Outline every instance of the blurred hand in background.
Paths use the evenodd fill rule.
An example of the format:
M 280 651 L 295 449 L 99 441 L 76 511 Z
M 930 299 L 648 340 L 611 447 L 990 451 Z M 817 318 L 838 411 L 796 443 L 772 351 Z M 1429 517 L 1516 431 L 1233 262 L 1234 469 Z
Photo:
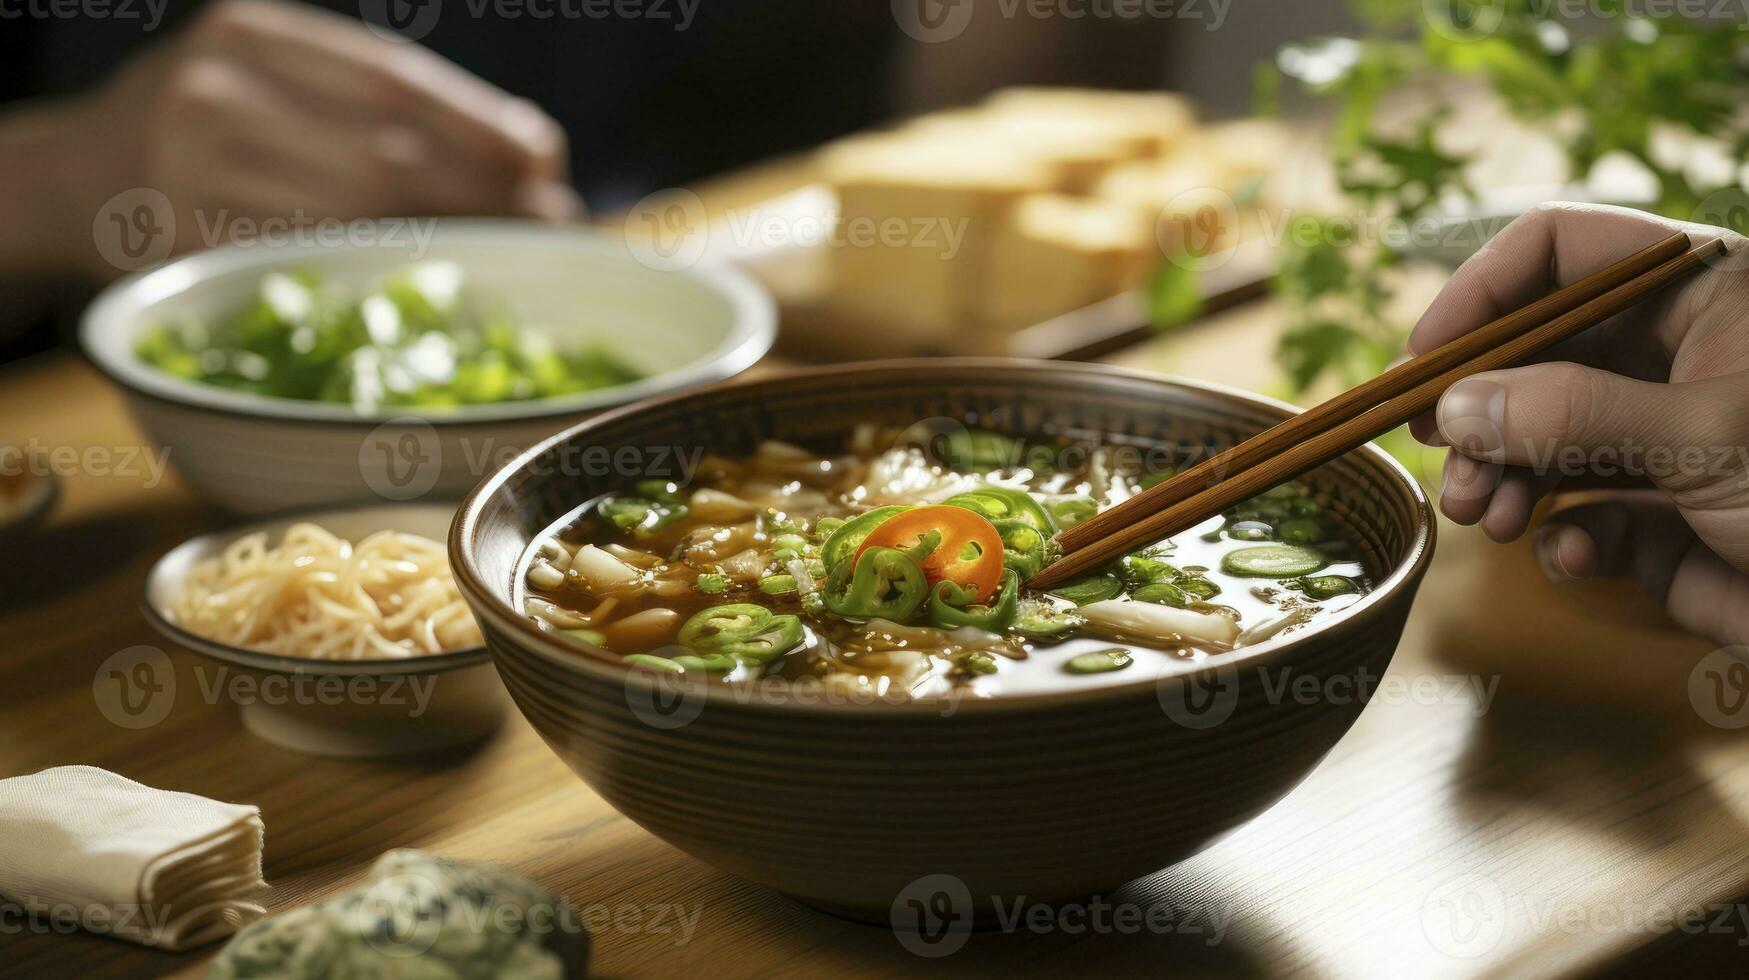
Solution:
M 114 195 L 140 187 L 163 193 L 175 210 L 175 252 L 205 246 L 217 223 L 274 217 L 298 220 L 425 215 L 511 216 L 559 221 L 581 216 L 581 201 L 569 186 L 565 131 L 532 102 L 509 95 L 417 45 L 386 40 L 358 22 L 299 4 L 266 0 L 228 0 L 205 11 L 187 30 L 136 59 L 88 96 L 0 118 L 0 177 L 25 176 L 42 197 L 1 207 L 13 230 L 0 230 L 0 271 L 35 270 L 110 278 L 124 271 L 103 260 L 92 241 L 92 221 Z
M 1549 352 L 1544 363 L 1479 374 L 1450 388 L 1431 417 L 1416 421 L 1415 432 L 1426 443 L 1451 445 L 1442 485 L 1442 511 L 1459 524 L 1477 524 L 1496 541 L 1512 541 L 1525 533 L 1538 500 L 1561 485 L 1626 477 L 1649 489 L 1611 490 L 1549 516 L 1533 541 L 1539 562 L 1551 580 L 1570 581 L 1602 576 L 1633 578 L 1664 603 L 1678 624 L 1719 644 L 1749 644 L 1749 271 L 1749 240 L 1718 228 L 1674 222 L 1635 211 L 1594 206 L 1553 205 L 1539 208 L 1506 228 L 1460 269 L 1423 316 L 1409 340 L 1412 352 L 1425 352 L 1681 230 L 1699 242 L 1723 236 L 1730 251 L 1716 265 Z

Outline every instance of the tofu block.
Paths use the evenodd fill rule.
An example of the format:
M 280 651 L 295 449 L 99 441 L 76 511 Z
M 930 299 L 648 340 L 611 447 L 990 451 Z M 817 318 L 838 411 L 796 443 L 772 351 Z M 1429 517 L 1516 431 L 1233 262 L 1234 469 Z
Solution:
M 1197 115 L 1188 99 L 1171 93 L 1098 90 L 1066 87 L 1012 87 L 992 93 L 982 105 L 992 115 L 1099 125 L 1126 134 L 1145 149 L 1143 156 L 1165 156 L 1198 129 Z
M 1033 161 L 1058 175 L 1053 190 L 1069 194 L 1087 195 L 1107 171 L 1126 162 L 1151 158 L 1158 152 L 1159 142 L 1156 136 L 1099 116 L 1064 117 L 992 112 L 974 109 L 932 114 L 913 123 L 904 131 L 924 139 L 950 139 L 978 148 L 980 152 Z
M 1103 201 L 1059 195 L 1034 195 L 1019 203 L 993 245 L 985 282 L 983 307 L 993 329 L 1002 333 L 1016 330 L 1094 303 L 1142 283 L 1161 253 L 1154 241 L 1153 227 L 1133 209 Z
M 1188 253 L 1199 256 L 1224 250 L 1262 231 L 1262 215 L 1254 204 L 1241 205 L 1234 199 L 1225 169 L 1202 154 L 1186 154 L 1156 162 L 1145 162 L 1116 169 L 1094 189 L 1098 198 L 1124 208 L 1154 229 L 1156 241 L 1164 254 Z
M 890 323 L 893 331 L 882 340 L 895 349 L 964 350 L 976 347 L 969 337 L 982 327 L 978 305 L 992 241 L 1019 200 L 1058 185 L 1060 172 L 1035 160 L 994 153 L 974 141 L 895 134 L 849 141 L 832 149 L 823 163 L 840 200 L 837 227 L 831 242 L 831 304 L 857 319 Z

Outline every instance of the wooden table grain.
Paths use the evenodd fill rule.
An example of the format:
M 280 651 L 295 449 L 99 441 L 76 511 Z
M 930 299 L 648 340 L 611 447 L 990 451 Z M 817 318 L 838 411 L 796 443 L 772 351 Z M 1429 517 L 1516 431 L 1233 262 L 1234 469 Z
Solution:
M 63 475 L 63 497 L 47 526 L 0 558 L 0 775 L 82 762 L 150 784 L 261 807 L 273 910 L 289 909 L 355 884 L 378 854 L 396 846 L 509 863 L 566 896 L 592 928 L 599 976 L 891 977 L 933 968 L 964 974 L 1299 974 L 1341 976 L 1544 974 L 1606 969 L 1678 937 L 1708 938 L 1728 958 L 1749 939 L 1737 897 L 1749 891 L 1749 743 L 1724 725 L 1749 721 L 1690 696 L 1709 647 L 1672 634 L 1626 593 L 1556 589 L 1541 582 L 1524 548 L 1496 548 L 1449 524 L 1395 662 L 1353 730 L 1307 780 L 1274 809 L 1197 856 L 1103 897 L 1112 908 L 1030 919 L 1018 930 L 974 933 L 953 954 L 922 961 L 885 929 L 833 919 L 695 862 L 619 816 L 559 763 L 518 715 L 482 746 L 437 757 L 371 762 L 312 759 L 268 745 L 242 729 L 233 706 L 206 702 L 207 667 L 177 650 L 174 707 L 161 723 L 134 731 L 106 720 L 93 695 L 100 663 L 136 644 L 163 646 L 136 609 L 149 563 L 190 534 L 225 523 L 170 476 L 156 486 L 143 468 L 114 473 L 92 461 L 142 443 L 115 393 L 80 360 L 60 354 L 0 370 L 0 438 L 83 460 Z M 214 948 L 172 956 L 92 935 L 12 927 L 0 931 L 0 973 L 27 976 L 198 976 Z M 1227 314 L 1201 329 L 1123 356 L 1125 362 L 1258 387 L 1270 381 L 1259 361 L 1277 321 L 1265 305 Z

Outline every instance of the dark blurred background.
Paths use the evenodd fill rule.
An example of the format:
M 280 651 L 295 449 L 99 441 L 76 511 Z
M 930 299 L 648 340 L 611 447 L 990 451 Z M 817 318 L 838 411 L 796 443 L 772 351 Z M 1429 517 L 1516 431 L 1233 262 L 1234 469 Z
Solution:
M 496 15 L 439 17 L 421 43 L 508 92 L 535 100 L 564 127 L 570 139 L 572 180 L 593 211 L 626 206 L 653 191 L 804 149 L 891 118 L 973 100 L 1001 86 L 1023 83 L 1185 91 L 1212 117 L 1242 114 L 1249 108 L 1251 67 L 1284 41 L 1348 26 L 1343 0 L 1185 0 L 1177 18 L 1019 17 L 1013 3 L 975 2 L 969 29 L 951 39 L 925 43 L 904 32 L 888 0 L 804 4 L 779 0 L 700 0 L 691 11 L 669 0 L 666 18 L 537 17 Z M 18 17 L 0 22 L 0 112 L 17 109 L 27 101 L 72 96 L 89 89 L 127 60 L 168 41 L 209 3 L 204 0 L 164 0 L 162 23 L 147 32 L 139 19 Z M 0 332 L 0 364 L 65 340 L 73 315 L 90 295 L 92 283 L 59 286 L 53 314 L 29 329 Z M 329 0 L 315 4 L 352 17 L 370 4 Z
M 669 0 L 675 19 L 440 17 L 421 43 L 509 92 L 535 100 L 564 125 L 572 140 L 574 181 L 592 207 L 602 209 L 753 161 L 814 146 L 888 117 L 971 100 L 1002 86 L 1023 83 L 1183 91 L 1216 116 L 1241 114 L 1248 109 L 1251 67 L 1285 41 L 1350 26 L 1342 0 L 1229 0 L 1184 0 L 1185 19 L 1037 18 L 1011 16 L 994 0 L 974 3 L 971 27 L 953 39 L 923 43 L 899 30 L 889 2 L 798 3 L 781 0 L 701 0 L 684 30 L 678 0 Z M 148 33 L 136 21 L 29 18 L 9 19 L 0 30 L 0 103 L 77 93 L 102 79 L 121 62 L 168 37 L 209 3 L 205 0 L 165 0 L 163 23 Z M 311 5 L 358 17 L 361 3 L 324 0 Z

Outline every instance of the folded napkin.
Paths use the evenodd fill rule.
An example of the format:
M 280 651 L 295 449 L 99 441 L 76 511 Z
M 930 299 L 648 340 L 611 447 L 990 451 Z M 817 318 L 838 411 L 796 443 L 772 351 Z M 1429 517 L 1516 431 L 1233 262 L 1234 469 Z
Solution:
M 67 923 L 169 951 L 190 948 L 221 939 L 265 915 L 259 900 L 266 887 L 262 875 L 263 825 L 257 807 L 224 803 L 191 794 L 153 789 L 102 769 L 70 765 L 0 781 L 0 903 L 13 905 L 13 916 L 61 928 Z

